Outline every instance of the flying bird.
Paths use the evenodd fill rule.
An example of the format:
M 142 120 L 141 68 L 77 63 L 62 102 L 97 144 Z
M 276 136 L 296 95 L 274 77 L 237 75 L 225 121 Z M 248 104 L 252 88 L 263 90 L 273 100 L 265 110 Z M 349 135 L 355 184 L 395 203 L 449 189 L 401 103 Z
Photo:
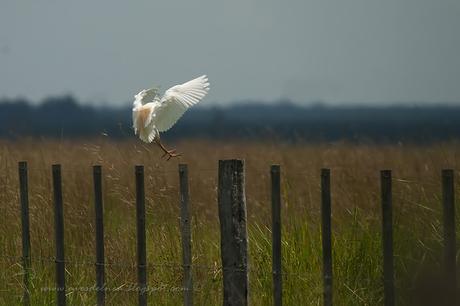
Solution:
M 160 132 L 164 132 L 170 129 L 190 107 L 196 104 L 205 97 L 209 90 L 209 83 L 206 74 L 182 84 L 174 86 L 165 91 L 164 95 L 160 98 L 158 94 L 158 88 L 152 88 L 143 90 L 134 96 L 133 109 L 133 126 L 135 133 L 143 141 L 147 143 L 155 142 L 162 149 L 164 153 L 163 157 L 167 156 L 167 160 L 182 155 L 173 150 L 168 150 L 162 143 L 160 139 Z

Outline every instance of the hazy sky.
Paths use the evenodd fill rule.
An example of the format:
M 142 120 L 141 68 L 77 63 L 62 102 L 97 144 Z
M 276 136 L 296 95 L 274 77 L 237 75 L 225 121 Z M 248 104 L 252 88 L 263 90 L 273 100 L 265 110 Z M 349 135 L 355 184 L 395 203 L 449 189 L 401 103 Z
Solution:
M 143 88 L 161 84 L 162 89 L 206 73 L 211 81 L 211 92 L 205 103 L 227 103 L 234 100 L 256 100 L 273 101 L 285 98 L 304 103 L 320 100 L 331 103 L 353 102 L 364 103 L 395 102 L 460 102 L 460 0 L 320 0 L 306 1 L 241 0 L 225 1 L 212 0 L 194 1 L 130 1 L 2 0 L 0 4 L 0 97 L 26 97 L 36 101 L 50 95 L 71 93 L 81 100 L 89 102 L 105 102 L 118 105 L 132 100 L 132 96 Z

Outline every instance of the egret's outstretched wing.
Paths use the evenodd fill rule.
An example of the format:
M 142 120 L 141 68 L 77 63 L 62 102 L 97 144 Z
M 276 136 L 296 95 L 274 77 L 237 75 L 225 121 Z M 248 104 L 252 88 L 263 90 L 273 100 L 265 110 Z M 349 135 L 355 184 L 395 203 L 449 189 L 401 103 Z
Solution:
M 161 100 L 161 104 L 156 111 L 155 126 L 161 133 L 171 128 L 190 106 L 197 104 L 209 91 L 209 84 L 206 75 L 204 75 L 180 85 L 174 86 L 167 90 Z
M 137 101 L 141 102 L 142 105 L 145 105 L 147 103 L 153 102 L 158 95 L 159 89 L 160 88 L 151 88 L 149 89 L 145 89 L 141 91 L 137 94 L 135 96 L 135 102 Z

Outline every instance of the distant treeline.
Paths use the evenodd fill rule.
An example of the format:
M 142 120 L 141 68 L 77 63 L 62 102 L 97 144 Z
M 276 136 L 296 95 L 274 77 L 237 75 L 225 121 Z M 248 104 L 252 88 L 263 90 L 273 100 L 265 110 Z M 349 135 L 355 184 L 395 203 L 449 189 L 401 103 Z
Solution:
M 190 109 L 178 123 L 168 133 L 168 139 L 177 139 L 183 137 L 198 137 L 216 139 L 283 139 L 291 141 L 334 141 L 339 140 L 392 142 L 399 141 L 422 142 L 457 139 L 460 135 L 460 106 L 404 106 L 370 107 L 357 106 L 335 107 L 319 105 L 304 107 L 288 103 L 281 103 L 272 105 L 253 103 L 241 103 L 226 107 L 197 107 Z M 133 133 L 131 126 L 131 107 L 129 103 L 124 108 L 97 107 L 79 104 L 71 95 L 47 99 L 37 106 L 20 99 L 10 100 L 6 99 L 0 100 L 0 137 L 13 139 L 23 136 L 39 136 L 65 138 L 104 135 L 114 138 L 132 137 Z

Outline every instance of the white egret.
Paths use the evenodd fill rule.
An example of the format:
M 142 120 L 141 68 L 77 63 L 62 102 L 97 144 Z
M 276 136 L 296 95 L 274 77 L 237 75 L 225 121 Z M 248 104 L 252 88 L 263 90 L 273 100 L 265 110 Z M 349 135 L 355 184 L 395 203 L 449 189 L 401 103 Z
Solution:
M 206 95 L 209 90 L 209 84 L 207 76 L 203 75 L 185 83 L 174 86 L 165 91 L 164 95 L 160 98 L 158 94 L 158 88 L 153 88 L 140 91 L 135 97 L 133 105 L 133 126 L 135 133 L 143 142 L 150 143 L 153 141 L 160 146 L 168 160 L 173 157 L 181 156 L 174 150 L 167 150 L 160 140 L 160 132 L 164 132 L 170 129 L 186 111 L 190 107 L 198 103 Z

